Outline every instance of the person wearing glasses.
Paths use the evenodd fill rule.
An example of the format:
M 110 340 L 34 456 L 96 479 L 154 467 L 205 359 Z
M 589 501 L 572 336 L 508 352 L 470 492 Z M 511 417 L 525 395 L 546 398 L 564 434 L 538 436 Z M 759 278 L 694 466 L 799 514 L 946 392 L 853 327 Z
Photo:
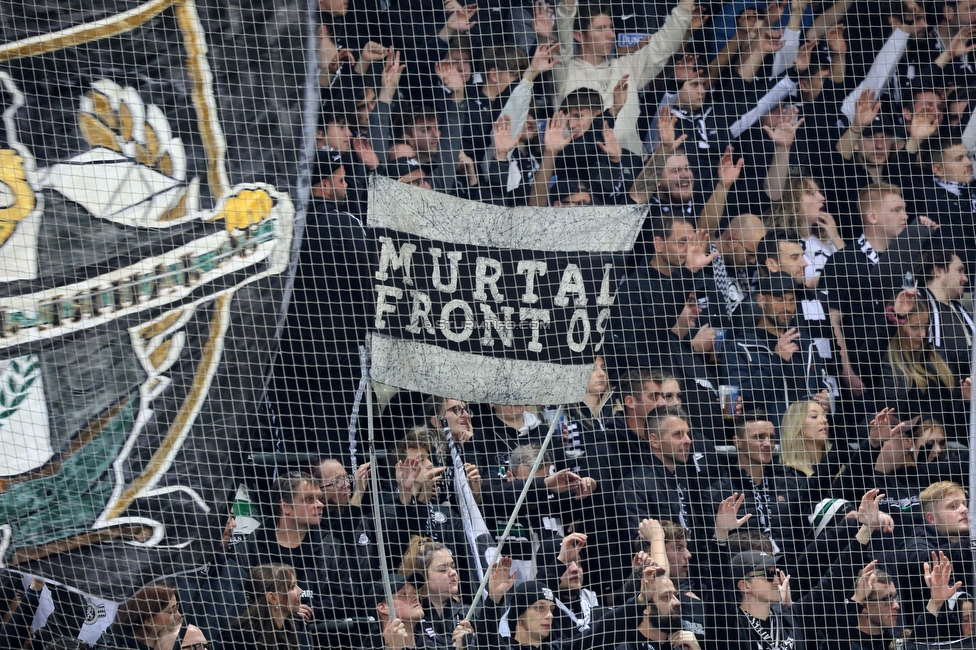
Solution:
M 356 616 L 355 612 L 362 611 L 365 606 L 359 585 L 373 581 L 379 575 L 373 576 L 374 569 L 378 564 L 370 509 L 360 507 L 369 490 L 370 464 L 365 462 L 357 468 L 354 475 L 349 475 L 340 461 L 333 458 L 319 460 L 310 473 L 316 478 L 321 489 L 321 500 L 324 506 L 321 522 L 321 530 L 325 539 L 331 539 L 336 558 L 339 583 L 332 586 L 333 590 L 342 596 L 333 602 L 344 610 L 341 617 Z
M 728 650 L 742 650 L 760 648 L 769 650 L 802 647 L 802 631 L 796 628 L 791 611 L 792 604 L 787 576 L 777 567 L 774 557 L 762 552 L 748 551 L 733 556 L 730 565 L 731 575 L 738 593 L 738 605 L 733 616 L 730 615 L 726 625 L 718 626 L 718 632 L 728 635 Z
M 119 607 L 113 623 L 99 641 L 98 646 L 102 648 L 123 648 L 129 650 L 172 650 L 175 635 L 182 625 L 183 617 L 177 597 L 177 589 L 170 582 L 158 581 L 145 586 Z
M 872 650 L 876 648 L 887 648 L 892 640 L 892 635 L 900 626 L 899 615 L 901 611 L 897 586 L 894 577 L 877 567 L 877 562 L 872 562 L 859 572 L 854 593 L 847 602 L 848 618 L 852 624 L 847 631 L 849 637 L 847 646 L 852 650 Z

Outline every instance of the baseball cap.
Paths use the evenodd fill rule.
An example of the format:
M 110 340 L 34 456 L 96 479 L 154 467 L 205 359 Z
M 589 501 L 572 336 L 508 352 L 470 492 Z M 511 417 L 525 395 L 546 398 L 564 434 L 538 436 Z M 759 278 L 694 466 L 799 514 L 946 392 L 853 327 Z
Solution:
M 344 161 L 341 152 L 327 149 L 316 151 L 315 155 L 310 164 L 310 185 L 314 186 L 321 182 L 322 180 L 331 176 L 342 166 Z
M 797 293 L 797 284 L 791 275 L 780 272 L 771 273 L 767 276 L 760 277 L 759 284 L 758 293 L 762 295 L 780 297 L 787 293 Z
M 419 589 L 423 583 L 419 575 L 414 572 L 405 577 L 397 573 L 388 573 L 391 593 L 395 594 L 408 585 L 412 585 Z M 386 601 L 385 583 L 381 580 L 373 583 L 368 594 L 369 598 L 369 603 L 375 604 Z
M 864 137 L 868 137 L 877 133 L 884 133 L 891 137 L 895 136 L 897 132 L 895 124 L 883 111 L 879 111 L 875 118 L 870 124 L 863 128 L 861 135 Z
M 403 177 L 408 175 L 416 170 L 421 168 L 420 162 L 414 158 L 403 156 L 387 163 L 383 170 L 383 175 L 398 180 Z
M 735 580 L 747 578 L 770 567 L 776 567 L 775 557 L 760 551 L 745 551 L 734 556 L 731 561 L 732 575 Z

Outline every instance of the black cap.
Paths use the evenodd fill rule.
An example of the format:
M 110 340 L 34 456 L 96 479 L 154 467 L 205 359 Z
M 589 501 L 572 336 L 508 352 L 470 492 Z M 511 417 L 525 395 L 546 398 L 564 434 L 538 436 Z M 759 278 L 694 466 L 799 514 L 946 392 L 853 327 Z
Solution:
M 388 577 L 392 594 L 395 594 L 407 585 L 411 585 L 419 589 L 423 582 L 418 574 L 413 573 L 405 577 L 397 573 L 389 573 Z M 386 594 L 384 582 L 381 580 L 373 583 L 370 591 L 367 595 L 371 604 L 377 604 L 386 601 Z
M 760 277 L 759 282 L 758 294 L 769 296 L 773 296 L 780 297 L 787 293 L 797 293 L 797 287 L 796 283 L 792 276 L 781 272 L 776 272 L 768 275 Z
M 555 602 L 555 597 L 552 590 L 543 583 L 538 581 L 527 581 L 516 586 L 511 592 L 511 605 L 510 616 L 515 619 L 539 600 L 546 600 Z
M 412 173 L 416 170 L 422 168 L 420 162 L 414 158 L 404 156 L 387 163 L 383 170 L 383 175 L 397 180 Z
M 879 111 L 875 118 L 868 126 L 864 127 L 861 133 L 862 137 L 868 137 L 878 133 L 882 133 L 886 134 L 890 137 L 895 137 L 897 133 L 897 129 L 893 120 L 889 117 L 883 111 Z
M 584 193 L 590 193 L 590 188 L 588 184 L 577 178 L 569 177 L 569 178 L 557 180 L 555 187 L 556 195 L 556 199 L 561 201 L 567 197 L 575 194 Z M 590 197 L 592 203 L 593 199 L 592 193 Z
M 760 551 L 745 551 L 733 557 L 730 564 L 732 571 L 732 575 L 733 579 L 738 580 L 751 577 L 757 573 L 764 571 L 768 568 L 776 566 L 775 558 L 771 555 Z
M 344 163 L 344 159 L 340 151 L 333 150 L 317 150 L 312 160 L 310 166 L 310 185 L 314 187 L 323 180 L 334 175 Z

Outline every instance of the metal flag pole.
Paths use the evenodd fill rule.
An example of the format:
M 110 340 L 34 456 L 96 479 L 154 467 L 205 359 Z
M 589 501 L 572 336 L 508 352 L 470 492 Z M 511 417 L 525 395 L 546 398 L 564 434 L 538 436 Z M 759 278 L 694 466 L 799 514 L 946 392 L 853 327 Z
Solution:
M 970 400 L 969 443 L 969 512 L 976 512 L 976 475 L 976 387 L 972 387 Z M 976 376 L 976 328 L 973 332 L 973 341 L 971 358 L 970 377 Z M 976 517 L 970 517 L 969 521 L 970 539 L 970 545 L 976 538 Z M 972 572 L 976 576 L 976 556 L 974 554 Z
M 373 394 L 371 381 L 367 380 L 366 392 L 367 424 L 370 455 L 370 476 L 374 522 L 379 556 L 379 561 L 385 596 L 389 609 L 391 620 L 396 618 L 395 608 L 388 570 L 380 507 L 380 496 L 378 480 L 378 469 L 374 433 Z
M 561 404 L 555 413 L 548 432 L 543 442 L 527 479 L 517 500 L 489 564 L 488 569 L 480 583 L 470 607 L 465 615 L 464 620 L 469 620 L 482 598 L 491 575 L 492 568 L 499 559 L 504 544 L 514 524 L 516 518 L 531 486 L 533 478 L 541 464 L 545 451 L 550 443 L 554 433 L 562 418 L 564 408 Z

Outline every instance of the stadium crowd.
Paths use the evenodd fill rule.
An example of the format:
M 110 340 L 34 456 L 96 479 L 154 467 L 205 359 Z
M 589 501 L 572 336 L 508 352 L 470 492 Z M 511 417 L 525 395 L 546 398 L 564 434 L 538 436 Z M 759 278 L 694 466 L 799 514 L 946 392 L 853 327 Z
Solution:
M 281 445 L 319 460 L 280 471 L 269 491 L 261 528 L 238 536 L 229 517 L 219 558 L 205 573 L 147 587 L 123 604 L 99 646 L 136 649 L 367 648 L 745 649 L 970 647 L 976 589 L 967 507 L 973 316 L 967 291 L 976 260 L 972 154 L 976 137 L 966 129 L 976 94 L 976 1 L 744 0 L 712 4 L 617 1 L 605 6 L 576 0 L 446 3 L 319 0 L 318 50 L 322 98 L 309 207 L 294 292 L 270 395 Z M 360 347 L 371 322 L 373 247 L 365 232 L 368 178 L 375 173 L 426 189 L 502 206 L 647 205 L 649 214 L 620 282 L 607 340 L 579 405 L 483 405 L 400 390 L 382 405 L 377 466 L 350 457 L 350 415 L 362 399 Z M 32 583 L 3 629 L 8 645 L 69 643 L 29 624 L 43 583 Z M 506 537 L 502 535 L 523 488 L 527 495 Z

